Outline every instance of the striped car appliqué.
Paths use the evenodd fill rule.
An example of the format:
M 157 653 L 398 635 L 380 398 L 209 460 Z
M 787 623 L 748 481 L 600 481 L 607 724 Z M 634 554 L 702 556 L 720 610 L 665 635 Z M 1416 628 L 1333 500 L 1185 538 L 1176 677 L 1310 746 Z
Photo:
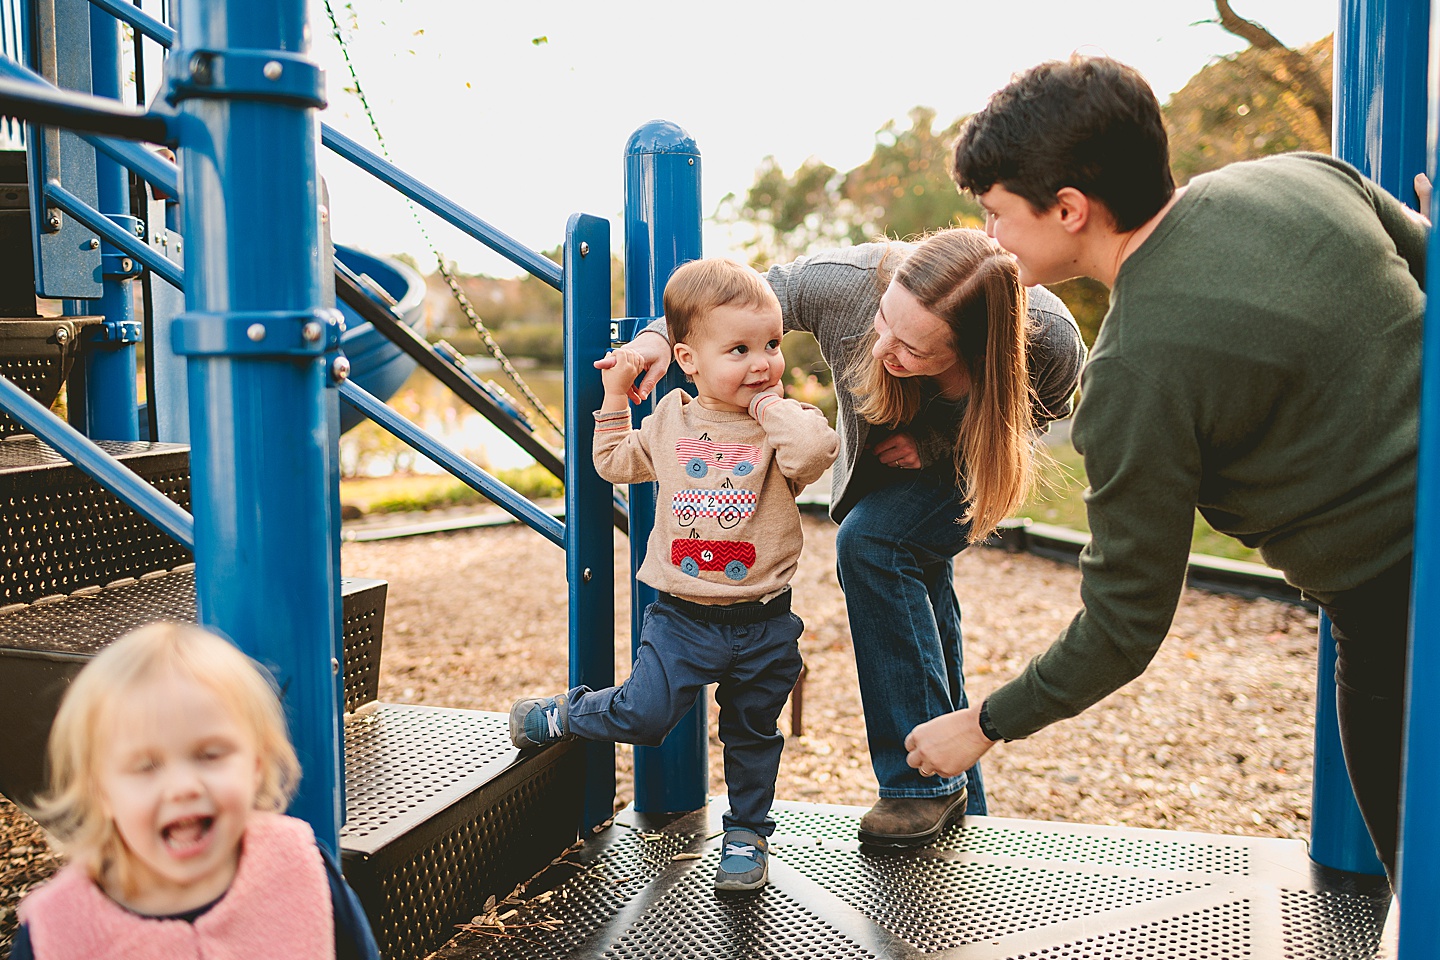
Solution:
M 702 479 L 712 470 L 731 473 L 737 477 L 747 476 L 758 468 L 760 462 L 761 448 L 752 445 L 737 443 L 717 443 L 702 435 L 702 438 L 682 438 L 676 441 L 677 459 L 691 479 Z
M 752 515 L 756 507 L 757 495 L 755 491 L 736 489 L 690 489 L 678 491 L 672 498 L 672 509 L 677 521 L 681 526 L 688 527 L 698 518 L 708 518 L 716 520 L 720 527 L 729 530 Z

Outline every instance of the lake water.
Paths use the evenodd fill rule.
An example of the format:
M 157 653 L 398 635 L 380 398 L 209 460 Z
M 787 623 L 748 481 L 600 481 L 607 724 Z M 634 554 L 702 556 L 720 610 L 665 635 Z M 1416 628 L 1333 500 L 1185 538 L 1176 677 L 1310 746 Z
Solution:
M 394 409 L 433 436 L 489 471 L 526 467 L 534 461 L 497 428 L 422 369 L 417 369 L 389 402 Z M 412 453 L 406 445 L 368 420 L 342 436 L 340 443 L 341 460 L 347 475 L 382 476 L 403 470 L 437 474 L 444 471 L 428 460 Z M 562 420 L 564 388 L 563 373 L 558 367 L 526 366 L 518 371 L 558 422 Z M 493 381 L 514 398 L 514 403 L 538 429 L 544 425 L 492 358 L 467 358 L 468 367 L 483 381 Z M 546 427 L 540 431 L 546 442 L 558 449 L 562 441 Z

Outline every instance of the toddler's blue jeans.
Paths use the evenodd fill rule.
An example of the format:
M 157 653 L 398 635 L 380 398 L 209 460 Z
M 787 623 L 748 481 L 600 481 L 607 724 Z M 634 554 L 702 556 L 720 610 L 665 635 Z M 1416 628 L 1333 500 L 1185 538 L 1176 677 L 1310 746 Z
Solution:
M 663 595 L 645 610 L 640 643 L 630 677 L 623 684 L 597 691 L 581 686 L 570 690 L 569 725 L 572 732 L 585 739 L 658 746 L 694 703 L 706 684 L 717 683 L 718 722 L 730 808 L 724 818 L 724 828 L 744 827 L 768 838 L 776 828 L 770 813 L 784 740 L 776 721 L 803 665 L 798 646 L 804 623 L 784 605 L 784 612 L 752 624 L 710 623 L 687 614 L 696 607 Z

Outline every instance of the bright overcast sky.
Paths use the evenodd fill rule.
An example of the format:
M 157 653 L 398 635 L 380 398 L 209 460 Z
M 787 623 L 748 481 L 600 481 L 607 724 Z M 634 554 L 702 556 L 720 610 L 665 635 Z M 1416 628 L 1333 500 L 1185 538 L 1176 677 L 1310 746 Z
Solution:
M 1164 100 L 1214 57 L 1238 51 L 1244 43 L 1206 20 L 1216 15 L 1211 0 L 1012 0 L 999 2 L 896 0 L 871 4 L 738 0 L 712 5 L 685 2 L 494 3 L 471 0 L 351 0 L 334 0 L 357 71 L 395 163 L 536 250 L 559 245 L 568 214 L 583 211 L 611 219 L 617 253 L 623 197 L 622 152 L 630 133 L 651 118 L 677 121 L 696 139 L 702 156 L 703 211 L 708 218 L 726 193 L 744 193 L 763 157 L 773 154 L 788 172 L 810 155 L 846 171 L 871 155 L 876 129 L 920 104 L 936 109 L 938 124 L 975 110 L 1017 70 L 1079 50 L 1109 54 L 1139 67 Z M 326 151 L 321 163 L 331 191 L 336 240 L 382 253 L 410 252 L 428 269 L 433 260 L 404 202 Z M 330 29 L 323 0 L 310 0 L 315 56 L 327 70 L 330 104 L 322 119 L 374 150 L 375 143 Z M 1337 0 L 1231 0 L 1236 12 L 1261 23 L 1289 46 L 1307 44 L 1334 30 Z M 502 259 L 426 214 L 427 227 L 445 255 L 469 271 L 511 276 L 518 271 Z M 733 254 L 724 230 L 706 227 L 706 254 Z

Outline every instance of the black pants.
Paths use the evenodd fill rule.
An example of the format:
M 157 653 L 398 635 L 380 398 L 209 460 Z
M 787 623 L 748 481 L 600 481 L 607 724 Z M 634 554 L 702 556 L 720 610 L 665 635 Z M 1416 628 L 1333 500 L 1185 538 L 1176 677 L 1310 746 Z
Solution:
M 1400 802 L 1400 782 L 1411 587 L 1411 556 L 1364 584 L 1343 593 L 1322 607 L 1332 620 L 1332 633 L 1337 649 L 1336 687 L 1340 734 L 1346 765 L 1360 811 L 1389 878 L 1394 884 Z

